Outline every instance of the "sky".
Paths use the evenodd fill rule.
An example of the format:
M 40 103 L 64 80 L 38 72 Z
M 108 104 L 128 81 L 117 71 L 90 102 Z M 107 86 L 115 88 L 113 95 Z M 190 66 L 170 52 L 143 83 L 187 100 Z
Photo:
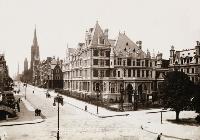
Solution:
M 69 47 L 76 47 L 79 42 L 84 42 L 85 32 L 88 28 L 94 27 L 97 20 L 104 31 L 107 27 L 109 30 L 109 38 L 116 39 L 119 32 L 125 32 L 128 37 L 135 42 L 140 39 L 143 43 L 142 48 L 145 52 L 148 48 L 152 52 L 162 52 L 165 59 L 169 59 L 169 51 L 172 44 L 179 50 L 192 48 L 196 45 L 196 41 L 200 39 L 200 7 L 199 9 L 200 1 L 198 0 L 0 0 L 0 53 L 4 53 L 9 70 L 10 76 L 14 76 L 17 72 L 19 62 L 20 72 L 22 72 L 24 67 L 23 65 L 25 57 L 27 57 L 30 65 L 31 47 L 33 41 L 34 29 L 36 25 L 38 42 L 40 49 L 40 56 L 42 60 L 49 56 L 55 56 L 64 59 L 67 46 L 67 43 Z

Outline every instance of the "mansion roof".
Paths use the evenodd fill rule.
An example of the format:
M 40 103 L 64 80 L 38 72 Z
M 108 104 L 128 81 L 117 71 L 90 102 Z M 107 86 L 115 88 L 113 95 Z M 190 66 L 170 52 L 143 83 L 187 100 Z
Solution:
M 90 48 L 99 48 L 103 49 L 104 47 L 107 48 L 113 47 L 113 52 L 115 56 L 124 57 L 128 57 L 145 58 L 151 58 L 150 53 L 148 50 L 146 53 L 142 50 L 141 45 L 141 43 L 143 42 L 139 41 L 140 43 L 139 45 L 131 40 L 125 33 L 119 33 L 117 39 L 109 39 L 108 36 L 108 29 L 105 29 L 103 33 L 103 31 L 97 21 L 94 27 L 95 28 L 90 28 L 89 31 L 86 31 L 85 39 L 85 43 L 79 43 L 77 48 L 67 48 L 66 55 L 67 53 L 67 57 L 72 56 L 70 55 L 74 56 L 79 55 L 81 52 Z

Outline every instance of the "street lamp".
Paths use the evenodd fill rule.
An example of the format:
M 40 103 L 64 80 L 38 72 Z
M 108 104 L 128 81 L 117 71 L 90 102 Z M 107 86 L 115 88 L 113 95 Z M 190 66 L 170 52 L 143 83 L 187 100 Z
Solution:
M 26 98 L 26 93 L 27 83 L 24 83 L 25 91 L 25 100 Z
M 124 110 L 123 105 L 123 100 L 124 88 L 122 84 L 120 84 L 120 88 L 121 100 L 121 106 L 122 112 Z
M 99 84 L 97 82 L 96 87 L 97 99 L 97 115 L 98 113 L 98 103 L 100 90 L 99 88 Z
M 59 140 L 60 136 L 59 138 L 59 104 L 61 103 L 62 106 L 63 104 L 63 97 L 59 95 L 59 92 L 56 97 L 55 96 L 53 106 L 56 106 L 56 101 L 58 104 L 58 125 L 57 136 L 57 140 Z
M 133 90 L 134 98 L 134 110 L 137 110 L 138 107 L 137 106 L 138 103 L 137 90 Z

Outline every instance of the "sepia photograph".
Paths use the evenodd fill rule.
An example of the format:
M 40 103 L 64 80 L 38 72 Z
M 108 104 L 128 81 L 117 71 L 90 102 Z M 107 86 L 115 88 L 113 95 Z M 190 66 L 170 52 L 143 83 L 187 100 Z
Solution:
M 195 0 L 70 0 L 0 0 L 0 140 L 200 140 L 200 0 Z

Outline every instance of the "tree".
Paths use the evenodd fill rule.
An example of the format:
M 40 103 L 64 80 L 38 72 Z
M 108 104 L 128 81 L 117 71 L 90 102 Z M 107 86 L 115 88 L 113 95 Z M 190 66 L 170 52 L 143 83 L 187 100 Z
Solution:
M 196 85 L 195 92 L 192 100 L 192 104 L 196 112 L 200 114 L 200 91 L 199 93 L 200 89 L 200 85 Z
M 191 97 L 192 97 L 195 90 L 194 88 L 194 84 L 193 83 L 185 73 L 177 71 L 172 71 L 174 72 L 170 72 L 167 74 L 163 83 L 163 103 L 165 108 L 172 108 L 176 113 L 176 121 L 180 120 L 179 119 L 179 115 L 180 111 L 186 110 L 190 105 L 191 103 Z

